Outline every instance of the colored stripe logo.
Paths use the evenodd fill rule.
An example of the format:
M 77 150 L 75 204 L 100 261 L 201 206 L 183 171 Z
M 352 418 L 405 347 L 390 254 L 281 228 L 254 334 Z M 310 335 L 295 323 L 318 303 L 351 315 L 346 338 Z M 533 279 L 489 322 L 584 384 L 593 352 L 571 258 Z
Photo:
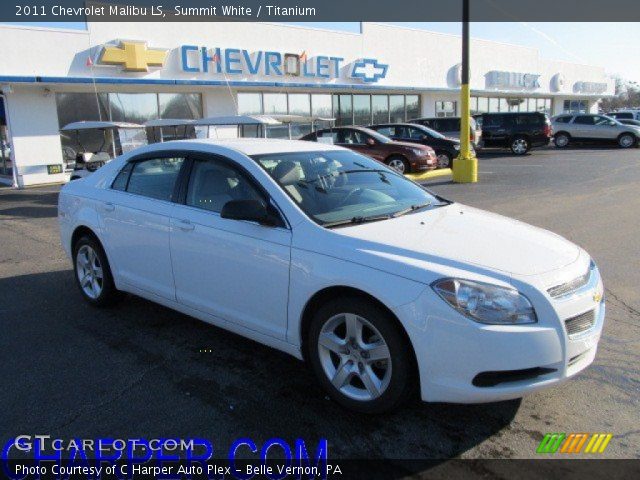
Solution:
M 605 451 L 609 443 L 613 436 L 611 433 L 571 433 L 567 435 L 566 433 L 547 433 L 542 440 L 537 448 L 536 453 L 541 454 L 554 454 L 558 452 L 564 454 L 576 454 L 580 453 L 601 454 Z

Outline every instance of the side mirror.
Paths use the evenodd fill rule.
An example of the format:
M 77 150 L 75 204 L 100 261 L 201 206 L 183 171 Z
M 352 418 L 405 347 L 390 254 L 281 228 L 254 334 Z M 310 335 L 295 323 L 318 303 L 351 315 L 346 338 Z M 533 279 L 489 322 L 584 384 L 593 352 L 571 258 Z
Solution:
M 233 200 L 226 203 L 223 207 L 221 213 L 222 218 L 234 220 L 242 220 L 258 222 L 261 225 L 274 227 L 278 224 L 278 217 L 262 202 L 258 200 Z
M 374 139 L 370 138 L 369 138 L 366 140 L 366 144 L 369 146 L 375 146 L 376 143 Z

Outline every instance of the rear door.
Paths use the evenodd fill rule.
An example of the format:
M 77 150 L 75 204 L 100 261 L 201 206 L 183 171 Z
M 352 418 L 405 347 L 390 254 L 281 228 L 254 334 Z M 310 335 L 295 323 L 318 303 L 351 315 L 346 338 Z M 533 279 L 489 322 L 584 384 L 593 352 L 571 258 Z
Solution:
M 595 116 L 591 115 L 579 115 L 574 118 L 572 125 L 571 134 L 576 138 L 587 139 L 596 138 L 595 126 L 594 122 Z
M 161 152 L 138 157 L 129 162 L 116 178 L 112 185 L 113 191 L 110 201 L 101 205 L 104 227 L 107 238 L 105 244 L 109 246 L 109 252 L 119 279 L 126 284 L 143 291 L 166 299 L 175 300 L 175 294 L 169 244 L 169 233 L 170 219 L 177 180 L 185 161 L 185 154 L 178 152 Z
M 499 114 L 483 115 L 483 135 L 484 145 L 488 147 L 501 147 L 507 144 L 508 133 L 509 133 L 505 124 L 507 116 Z

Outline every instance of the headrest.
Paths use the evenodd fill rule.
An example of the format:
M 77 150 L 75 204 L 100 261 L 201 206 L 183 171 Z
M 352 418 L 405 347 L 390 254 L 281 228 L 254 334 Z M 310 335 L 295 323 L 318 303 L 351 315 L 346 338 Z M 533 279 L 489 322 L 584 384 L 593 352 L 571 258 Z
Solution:
M 302 172 L 300 166 L 295 163 L 291 161 L 282 161 L 274 168 L 274 176 L 276 180 L 282 185 L 292 185 L 297 183 L 302 180 Z

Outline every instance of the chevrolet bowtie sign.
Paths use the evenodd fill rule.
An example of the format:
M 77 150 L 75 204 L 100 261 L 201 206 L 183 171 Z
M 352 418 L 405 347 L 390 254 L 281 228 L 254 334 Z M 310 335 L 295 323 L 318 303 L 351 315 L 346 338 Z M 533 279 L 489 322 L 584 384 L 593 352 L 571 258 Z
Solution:
M 168 51 L 167 49 L 152 48 L 148 48 L 146 42 L 126 41 L 121 41 L 117 46 L 105 45 L 102 50 L 98 62 L 99 64 L 110 65 L 122 65 L 125 71 L 136 72 L 147 72 L 150 66 L 155 67 L 160 67 L 164 66 Z

